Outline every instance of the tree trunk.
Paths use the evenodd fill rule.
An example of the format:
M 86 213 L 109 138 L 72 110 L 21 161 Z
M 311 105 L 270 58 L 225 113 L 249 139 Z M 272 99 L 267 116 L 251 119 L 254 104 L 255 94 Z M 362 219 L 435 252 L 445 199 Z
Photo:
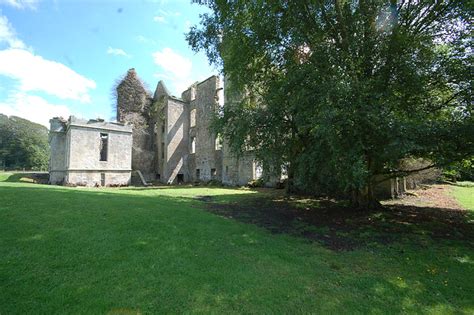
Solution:
M 370 178 L 367 184 L 363 189 L 355 189 L 352 193 L 351 206 L 357 209 L 377 209 L 381 207 L 380 202 L 375 198 L 374 191 L 373 182 Z
M 291 163 L 290 163 L 288 167 L 288 177 L 286 187 L 286 192 L 290 194 L 296 192 L 296 189 L 294 183 L 294 168 Z
M 366 158 L 365 156 L 367 168 L 369 174 L 367 179 L 366 186 L 361 189 L 355 190 L 353 191 L 352 198 L 351 202 L 353 207 L 360 209 L 376 209 L 381 207 L 380 202 L 376 199 L 374 191 L 374 179 L 372 175 L 374 172 L 373 168 L 374 168 L 373 162 L 371 156 L 366 151 Z

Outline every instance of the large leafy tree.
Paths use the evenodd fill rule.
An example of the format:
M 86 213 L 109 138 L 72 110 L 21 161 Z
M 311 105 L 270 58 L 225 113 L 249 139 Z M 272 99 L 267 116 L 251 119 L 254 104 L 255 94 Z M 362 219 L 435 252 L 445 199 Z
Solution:
M 472 67 L 472 12 L 467 1 L 372 0 L 298 1 L 209 1 L 197 1 L 208 6 L 212 13 L 203 15 L 200 26 L 193 27 L 187 35 L 187 40 L 194 50 L 205 50 L 210 61 L 220 66 L 228 79 L 236 101 L 225 107 L 217 126 L 236 152 L 251 147 L 266 166 L 288 165 L 289 188 L 349 196 L 357 206 L 371 206 L 376 204 L 373 187 L 380 179 L 405 173 L 399 167 L 399 160 L 409 157 L 427 158 L 435 165 L 442 165 L 474 155 L 471 71 Z

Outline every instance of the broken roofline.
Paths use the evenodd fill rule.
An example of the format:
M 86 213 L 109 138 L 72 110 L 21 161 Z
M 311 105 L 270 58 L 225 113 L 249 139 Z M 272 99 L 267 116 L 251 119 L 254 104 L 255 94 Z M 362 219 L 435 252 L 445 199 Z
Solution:
M 89 119 L 89 120 L 78 118 L 74 116 L 70 116 L 67 121 L 61 117 L 62 118 L 55 117 L 50 120 L 50 122 L 55 120 L 61 123 L 65 129 L 60 132 L 66 132 L 72 127 L 76 127 L 83 128 L 100 130 L 113 132 L 128 133 L 132 133 L 133 128 L 130 124 L 126 124 L 118 122 L 108 122 L 104 120 L 100 119 Z

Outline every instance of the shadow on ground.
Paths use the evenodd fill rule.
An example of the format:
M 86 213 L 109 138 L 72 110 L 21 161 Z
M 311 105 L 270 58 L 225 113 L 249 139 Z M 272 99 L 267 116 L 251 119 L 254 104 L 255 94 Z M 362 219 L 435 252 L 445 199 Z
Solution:
M 49 175 L 48 173 L 44 172 L 17 172 L 19 173 L 14 173 L 8 174 L 8 177 L 3 181 L 8 182 L 18 182 L 18 183 L 22 182 L 29 183 L 46 184 L 48 183 Z
M 423 247 L 429 246 L 430 241 L 441 240 L 462 241 L 474 248 L 474 215 L 468 211 L 440 208 L 411 206 L 399 204 L 386 206 L 376 210 L 354 210 L 331 200 L 310 200 L 308 207 L 287 198 L 277 199 L 270 197 L 261 197 L 248 200 L 243 199 L 236 201 L 223 203 L 219 200 L 208 198 L 202 199 L 206 204 L 206 209 L 214 214 L 263 227 L 273 233 L 283 233 L 319 242 L 331 250 L 342 251 L 352 250 L 371 245 L 385 245 L 395 242 L 414 242 Z

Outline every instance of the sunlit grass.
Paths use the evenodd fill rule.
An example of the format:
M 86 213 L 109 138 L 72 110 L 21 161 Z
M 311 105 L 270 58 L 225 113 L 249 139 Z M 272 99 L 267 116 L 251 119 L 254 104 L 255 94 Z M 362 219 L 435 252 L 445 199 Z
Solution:
M 214 200 L 222 203 L 244 201 L 262 194 L 251 190 L 201 187 L 183 187 L 102 189 L 72 188 L 5 181 L 11 176 L 0 173 L 0 273 L 0 314 L 87 314 L 226 313 L 275 313 L 392 314 L 399 313 L 468 314 L 474 311 L 473 293 L 474 251 L 470 245 L 460 241 L 426 240 L 426 245 L 402 241 L 387 245 L 376 245 L 352 251 L 334 252 L 317 243 L 283 234 L 272 234 L 264 229 L 203 211 L 205 203 L 196 198 L 213 195 Z
M 453 194 L 460 204 L 464 207 L 469 210 L 474 211 L 474 183 L 470 182 L 466 182 L 471 184 L 473 185 L 456 186 L 452 186 L 452 188 Z

